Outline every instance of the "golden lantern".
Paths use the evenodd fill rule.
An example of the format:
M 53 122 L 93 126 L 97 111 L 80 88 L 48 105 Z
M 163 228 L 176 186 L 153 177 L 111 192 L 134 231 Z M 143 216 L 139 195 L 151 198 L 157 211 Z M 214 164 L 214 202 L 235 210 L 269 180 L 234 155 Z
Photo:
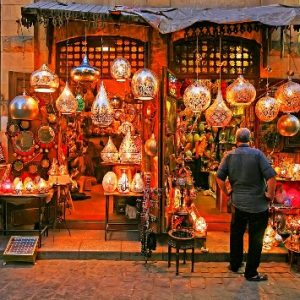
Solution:
M 263 249 L 268 250 L 270 250 L 272 247 L 275 241 L 276 232 L 275 231 L 270 224 L 269 224 L 266 229 L 264 234 L 263 243 Z
M 232 105 L 241 105 L 246 106 L 251 104 L 255 99 L 256 95 L 256 91 L 253 85 L 248 81 L 241 75 L 239 75 L 239 77 L 232 83 L 227 87 L 226 94 L 226 100 Z
M 119 153 L 110 136 L 107 143 L 101 152 L 101 157 L 104 162 L 114 163 L 118 162 L 119 157 Z
M 133 75 L 131 85 L 132 92 L 134 96 L 134 98 L 141 100 L 152 100 L 156 95 L 158 91 L 159 86 L 157 77 L 156 76 L 151 70 L 145 68 L 139 70 Z
M 101 127 L 107 127 L 113 122 L 114 116 L 114 112 L 110 105 L 105 88 L 103 82 L 101 82 L 99 91 L 92 105 L 91 112 L 91 118 L 94 125 Z
M 140 172 L 136 172 L 134 176 L 130 185 L 130 189 L 131 191 L 136 193 L 140 193 L 144 191 L 144 182 L 142 176 Z
M 280 103 L 279 101 L 272 97 L 267 93 L 268 94 L 264 97 L 260 98 L 257 102 L 255 106 L 255 112 L 258 119 L 264 122 L 269 122 L 275 119 L 279 113 Z
M 122 99 L 120 97 L 115 95 L 116 96 L 111 97 L 110 102 L 110 103 L 113 108 L 113 109 L 117 109 L 121 108 L 122 104 Z
M 118 181 L 117 187 L 119 192 L 122 193 L 128 193 L 130 190 L 130 185 L 128 177 L 126 173 L 126 169 L 124 168 L 123 167 L 121 175 Z
M 296 116 L 289 114 L 288 114 L 281 116 L 278 120 L 277 125 L 277 129 L 280 135 L 285 136 L 294 136 L 298 133 L 300 128 L 300 124 L 299 120 Z
M 30 84 L 34 89 L 35 92 L 52 93 L 56 91 L 59 86 L 59 79 L 57 75 L 49 69 L 47 65 L 43 64 L 40 69 L 37 70 L 32 73 L 30 79 Z
M 202 85 L 201 84 L 199 80 L 196 80 L 193 84 L 189 85 L 185 90 L 183 96 L 183 100 L 186 107 L 190 109 L 195 113 L 200 113 L 208 108 L 210 104 L 211 100 L 211 94 L 209 90 L 206 86 Z
M 23 94 L 23 95 L 16 96 L 11 102 L 10 105 L 10 114 L 12 119 L 29 120 L 35 120 L 38 115 L 39 111 L 38 102 L 33 98 L 25 94 L 25 90 Z
M 156 141 L 154 133 L 153 132 L 151 136 L 145 143 L 145 147 L 144 145 L 145 153 L 150 156 L 154 156 L 156 155 L 158 150 L 157 141 Z
M 277 90 L 275 94 L 275 98 L 280 102 L 280 111 L 285 112 L 283 113 L 298 112 L 300 109 L 300 84 L 297 83 L 292 81 L 290 77 L 289 77 L 287 82 L 281 85 Z
M 42 193 L 47 193 L 49 190 L 49 186 L 46 181 L 42 178 L 40 178 L 40 179 L 37 186 L 39 192 Z
M 117 177 L 115 173 L 111 171 L 108 171 L 104 176 L 102 181 L 102 185 L 104 192 L 111 193 L 115 191 L 117 187 Z
M 139 164 L 141 161 L 141 153 L 139 145 L 136 144 L 130 132 L 131 131 L 128 131 L 123 140 L 120 146 L 119 151 L 120 161 L 123 163 L 128 163 Z
M 127 59 L 123 58 L 117 58 L 112 62 L 111 69 L 111 74 L 114 79 L 119 82 L 123 82 L 130 77 L 131 73 L 131 68 L 130 64 Z
M 76 82 L 89 83 L 96 81 L 100 74 L 99 70 L 96 68 L 91 66 L 89 63 L 87 55 L 85 55 L 82 62 L 79 66 L 72 69 L 71 71 L 71 75 L 72 79 Z
M 56 107 L 58 111 L 62 114 L 71 114 L 76 112 L 78 104 L 77 101 L 69 87 L 68 82 L 66 82 L 66 84 L 62 92 L 56 101 Z
M 217 96 L 213 104 L 206 110 L 205 115 L 207 123 L 211 126 L 218 127 L 224 127 L 229 124 L 230 121 L 232 117 L 232 113 L 230 109 L 227 107 L 223 99 L 221 90 L 219 88 Z

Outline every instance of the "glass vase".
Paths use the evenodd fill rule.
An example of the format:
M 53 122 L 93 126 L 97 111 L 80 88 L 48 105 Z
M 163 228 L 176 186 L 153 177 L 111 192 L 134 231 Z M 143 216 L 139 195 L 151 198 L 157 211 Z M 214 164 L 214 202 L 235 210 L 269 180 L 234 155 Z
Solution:
M 126 173 L 126 169 L 122 169 L 122 173 L 118 181 L 118 191 L 121 193 L 128 193 L 130 190 L 130 186 L 128 177 Z
M 144 184 L 143 179 L 140 172 L 137 172 L 134 176 L 130 186 L 131 191 L 135 193 L 140 193 L 144 191 Z

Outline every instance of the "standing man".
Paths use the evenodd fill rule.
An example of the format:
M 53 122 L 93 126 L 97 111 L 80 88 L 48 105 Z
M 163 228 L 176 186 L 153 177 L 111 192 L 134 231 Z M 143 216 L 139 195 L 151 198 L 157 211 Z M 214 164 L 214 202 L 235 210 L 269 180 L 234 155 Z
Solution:
M 250 132 L 248 128 L 239 128 L 236 133 L 236 138 L 237 148 L 231 151 L 223 159 L 217 172 L 217 182 L 220 188 L 227 196 L 231 196 L 232 206 L 232 216 L 230 232 L 230 270 L 234 272 L 239 272 L 243 259 L 243 237 L 248 225 L 249 244 L 246 267 L 244 275 L 247 280 L 252 281 L 263 281 L 268 279 L 266 274 L 259 274 L 256 269 L 259 267 L 262 249 L 264 233 L 268 223 L 268 210 L 269 202 L 274 200 L 276 183 L 275 177 L 276 173 L 271 166 L 266 157 L 260 150 L 254 148 L 250 148 Z M 226 186 L 225 181 L 228 176 L 231 187 L 230 191 Z

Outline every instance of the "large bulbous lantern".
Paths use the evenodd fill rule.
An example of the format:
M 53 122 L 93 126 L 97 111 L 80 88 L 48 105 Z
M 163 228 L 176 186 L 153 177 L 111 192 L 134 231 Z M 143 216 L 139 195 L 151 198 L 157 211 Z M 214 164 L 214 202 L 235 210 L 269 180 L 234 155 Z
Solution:
M 11 101 L 10 106 L 10 114 L 12 119 L 29 120 L 35 120 L 39 112 L 38 102 L 33 98 L 25 94 L 25 91 L 22 95 L 17 96 Z
M 199 84 L 201 83 L 197 80 L 186 88 L 183 95 L 183 100 L 186 107 L 190 109 L 195 113 L 200 113 L 208 108 L 210 104 L 211 100 L 211 94 L 209 90 L 206 86 Z
M 77 101 L 69 87 L 68 82 L 66 82 L 66 84 L 62 92 L 56 101 L 56 107 L 58 111 L 62 114 L 71 114 L 76 112 L 77 110 L 78 105 Z
M 255 112 L 258 119 L 264 122 L 269 122 L 275 119 L 279 113 L 280 103 L 278 100 L 272 97 L 267 94 L 265 97 L 260 98 L 257 102 L 255 106 Z
M 114 117 L 114 112 L 110 105 L 105 88 L 103 82 L 101 82 L 99 91 L 92 105 L 91 110 L 91 118 L 94 125 L 104 128 L 109 126 L 113 121 Z
M 32 73 L 30 79 L 30 84 L 34 89 L 35 92 L 50 93 L 52 93 L 56 91 L 59 86 L 59 79 L 57 75 L 49 69 L 47 65 L 43 64 L 40 69 L 37 70 Z
M 119 157 L 119 153 L 111 138 L 110 136 L 107 143 L 101 152 L 101 157 L 104 162 L 113 163 L 119 162 L 118 161 Z
M 156 95 L 158 91 L 159 86 L 158 84 L 158 80 L 156 76 L 151 70 L 145 68 L 137 71 L 133 76 L 131 84 L 131 87 L 134 98 L 141 100 L 152 100 Z
M 85 55 L 82 62 L 79 66 L 72 69 L 71 71 L 71 75 L 72 79 L 76 82 L 89 83 L 96 81 L 100 75 L 100 73 L 98 69 L 94 67 L 92 67 L 89 63 L 87 55 Z
M 280 86 L 277 90 L 275 94 L 275 98 L 280 102 L 280 111 L 284 112 L 285 113 L 296 112 L 300 110 L 300 85 L 297 83 L 292 81 L 290 77 L 289 76 L 288 82 L 285 83 Z
M 277 129 L 280 135 L 285 136 L 294 136 L 298 133 L 300 128 L 300 124 L 299 120 L 296 116 L 289 114 L 288 114 L 281 116 L 278 120 L 277 125 Z
M 112 62 L 111 67 L 111 74 L 114 79 L 119 82 L 123 82 L 130 77 L 131 73 L 131 67 L 129 61 L 124 58 L 117 58 Z
M 229 124 L 230 121 L 232 117 L 232 113 L 231 111 L 226 105 L 223 99 L 221 90 L 219 88 L 218 92 L 217 97 L 212 105 L 206 110 L 205 115 L 207 123 L 211 126 L 218 127 L 224 127 Z
M 104 175 L 102 182 L 102 185 L 104 192 L 111 193 L 115 191 L 117 187 L 118 180 L 116 174 L 114 172 L 110 171 Z
M 253 85 L 248 81 L 241 75 L 236 79 L 236 80 L 227 87 L 226 92 L 226 100 L 232 105 L 241 105 L 246 106 L 251 104 L 255 99 L 256 95 L 256 91 Z

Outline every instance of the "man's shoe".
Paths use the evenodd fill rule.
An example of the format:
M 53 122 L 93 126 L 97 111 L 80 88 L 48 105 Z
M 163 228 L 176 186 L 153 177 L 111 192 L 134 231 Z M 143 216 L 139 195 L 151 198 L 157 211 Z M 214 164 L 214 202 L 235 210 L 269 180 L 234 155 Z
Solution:
M 244 274 L 245 272 L 245 265 L 243 262 L 240 267 L 236 268 L 232 268 L 232 267 L 229 263 L 228 269 L 233 272 L 239 274 Z
M 248 278 L 246 278 L 246 280 L 251 281 L 258 281 L 256 282 L 261 281 L 267 281 L 268 279 L 268 275 L 266 274 L 256 274 L 258 275 Z

